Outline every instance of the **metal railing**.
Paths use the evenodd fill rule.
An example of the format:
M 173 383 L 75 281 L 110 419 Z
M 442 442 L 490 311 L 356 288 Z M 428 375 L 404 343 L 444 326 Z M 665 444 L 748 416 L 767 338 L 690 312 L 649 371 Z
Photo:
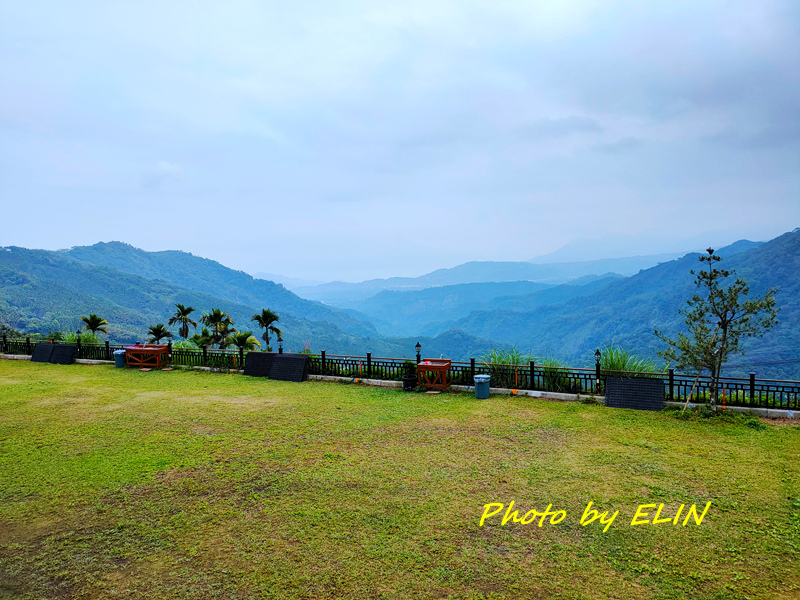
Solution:
M 710 399 L 713 382 L 709 376 L 698 377 L 676 373 L 671 369 L 663 373 L 616 371 L 602 371 L 597 363 L 595 369 L 539 366 L 532 362 L 526 365 L 486 364 L 471 358 L 470 362 L 452 362 L 450 374 L 452 383 L 458 385 L 472 385 L 476 374 L 490 374 L 492 387 L 565 393 L 603 395 L 606 376 L 659 378 L 663 381 L 665 400 L 704 403 Z M 727 406 L 769 408 L 800 409 L 800 381 L 757 379 L 752 372 L 748 378 L 722 377 L 717 388 L 717 403 Z M 365 356 L 329 355 L 324 351 L 317 355 L 310 354 L 309 374 L 400 381 L 405 374 L 416 374 L 416 363 L 408 359 Z M 242 369 L 248 352 L 238 349 L 174 348 L 168 343 L 170 363 L 174 365 L 206 367 L 223 370 Z M 82 359 L 113 360 L 113 351 L 126 348 L 117 344 L 86 344 L 78 342 L 76 346 L 76 357 Z M 8 339 L 4 335 L 0 341 L 0 350 L 5 354 L 32 355 L 36 342 L 30 340 Z

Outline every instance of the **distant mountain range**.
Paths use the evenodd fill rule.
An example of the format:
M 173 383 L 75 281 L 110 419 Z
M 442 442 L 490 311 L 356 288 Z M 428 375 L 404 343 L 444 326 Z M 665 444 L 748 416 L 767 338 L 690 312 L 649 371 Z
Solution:
M 673 336 L 684 329 L 683 318 L 677 313 L 696 290 L 690 271 L 700 268 L 698 253 L 691 253 L 680 259 L 661 264 L 630 277 L 611 282 L 600 289 L 559 303 L 525 307 L 525 302 L 510 300 L 506 308 L 474 311 L 467 316 L 446 325 L 480 337 L 519 344 L 523 350 L 531 350 L 540 355 L 552 355 L 566 360 L 573 365 L 591 365 L 594 350 L 611 344 L 618 345 L 642 356 L 654 357 L 663 344 L 652 333 L 656 327 Z M 779 322 L 775 330 L 762 339 L 749 339 L 743 346 L 748 350 L 745 357 L 731 357 L 730 365 L 742 365 L 735 371 L 743 375 L 753 369 L 765 377 L 800 378 L 800 235 L 797 230 L 763 244 L 741 241 L 716 252 L 723 257 L 722 268 L 731 269 L 750 283 L 751 296 L 762 295 L 771 287 L 778 288 Z
M 473 283 L 529 281 L 554 285 L 570 282 L 581 277 L 609 273 L 631 275 L 662 262 L 676 258 L 677 254 L 656 255 L 574 262 L 539 264 L 528 262 L 468 262 L 452 268 L 438 269 L 428 274 L 413 278 L 403 277 L 370 280 L 358 283 L 333 282 L 315 286 L 299 286 L 293 290 L 304 298 L 321 301 L 334 306 L 354 308 L 368 298 L 384 290 L 401 291 L 416 291 L 433 287 Z
M 115 241 L 55 252 L 14 247 L 0 249 L 0 320 L 28 333 L 77 329 L 80 316 L 95 313 L 110 321 L 111 338 L 125 342 L 144 339 L 147 327 L 169 319 L 177 302 L 195 306 L 197 318 L 214 306 L 229 312 L 240 330 L 255 329 L 249 318 L 263 307 L 279 312 L 287 349 L 299 350 L 308 340 L 312 350 L 340 354 L 410 357 L 418 340 L 426 357 L 443 355 L 458 361 L 478 357 L 493 348 L 515 347 L 540 357 L 553 356 L 575 366 L 591 366 L 595 349 L 617 344 L 639 355 L 652 357 L 664 345 L 652 334 L 655 326 L 673 336 L 685 326 L 678 312 L 695 291 L 691 270 L 699 268 L 698 254 L 693 253 L 624 275 L 650 257 L 539 265 L 528 263 L 469 263 L 416 278 L 396 278 L 352 284 L 329 284 L 314 287 L 328 304 L 299 297 L 281 285 L 224 267 L 217 262 L 182 252 L 146 252 Z M 761 295 L 771 287 L 778 287 L 779 325 L 764 338 L 747 341 L 745 357 L 732 357 L 730 363 L 740 375 L 755 370 L 761 377 L 800 378 L 800 229 L 764 243 L 743 240 L 717 251 L 723 258 L 722 267 L 734 270 L 751 284 L 751 295 Z
M 301 350 L 308 341 L 314 351 L 326 350 L 331 353 L 363 355 L 367 351 L 384 356 L 412 357 L 417 339 L 383 338 L 368 321 L 352 311 L 344 311 L 303 299 L 272 282 L 255 279 L 245 273 L 227 268 L 214 261 L 175 251 L 147 252 L 118 241 L 63 251 L 32 250 L 16 247 L 0 248 L 0 321 L 25 332 L 74 331 L 82 326 L 80 317 L 93 312 L 108 320 L 111 339 L 125 343 L 145 340 L 148 326 L 167 322 L 177 302 L 195 307 L 194 320 L 212 308 L 220 308 L 231 315 L 239 330 L 256 330 L 249 318 L 263 308 L 270 308 L 279 314 L 287 349 Z M 444 354 L 464 359 L 456 343 L 486 352 L 497 344 L 463 335 L 432 336 L 426 340 L 426 351 L 433 355 Z

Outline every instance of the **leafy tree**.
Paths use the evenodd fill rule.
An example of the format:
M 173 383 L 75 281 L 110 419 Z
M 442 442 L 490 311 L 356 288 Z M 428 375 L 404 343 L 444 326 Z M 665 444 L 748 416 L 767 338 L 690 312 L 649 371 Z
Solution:
M 274 325 L 279 319 L 278 315 L 269 309 L 262 309 L 261 313 L 253 315 L 251 321 L 256 322 L 258 326 L 264 330 L 262 337 L 268 350 L 269 350 L 269 335 L 270 331 L 279 337 L 282 337 L 282 332 L 278 327 Z
M 229 334 L 235 331 L 232 327 L 234 323 L 228 314 L 217 308 L 213 308 L 209 313 L 204 314 L 201 318 L 201 322 L 209 327 L 212 341 L 213 344 L 217 344 L 220 349 L 230 345 Z
M 2 321 L 0 321 L 0 337 L 4 334 L 9 338 L 18 338 L 23 337 L 23 334 L 19 331 L 13 328 Z
M 660 356 L 675 364 L 677 368 L 692 368 L 699 374 L 705 369 L 709 370 L 712 381 L 710 393 L 712 406 L 716 406 L 716 398 L 722 367 L 731 354 L 745 352 L 740 347 L 740 339 L 750 337 L 761 336 L 776 325 L 778 310 L 775 305 L 775 289 L 770 289 L 761 299 L 743 300 L 749 293 L 749 285 L 739 277 L 725 289 L 722 282 L 734 273 L 713 266 L 722 259 L 715 254 L 713 249 L 709 248 L 706 255 L 701 255 L 699 261 L 708 265 L 708 270 L 690 271 L 696 276 L 695 285 L 703 291 L 703 296 L 696 292 L 687 303 L 689 308 L 678 312 L 684 316 L 689 335 L 680 334 L 675 341 L 656 329 L 654 334 L 671 347 L 658 352 Z
M 189 336 L 189 326 L 197 328 L 198 323 L 190 318 L 190 314 L 195 310 L 193 307 L 187 307 L 179 303 L 175 305 L 177 310 L 174 316 L 169 319 L 168 324 L 169 325 L 179 324 L 179 335 L 186 340 Z
M 91 331 L 92 333 L 96 335 L 98 331 L 108 334 L 108 330 L 105 326 L 109 324 L 105 319 L 101 318 L 95 314 L 91 314 L 87 317 L 81 317 L 81 321 L 85 322 L 84 329 Z
M 149 327 L 148 332 L 150 336 L 150 343 L 158 344 L 161 340 L 165 338 L 170 338 L 174 336 L 166 327 L 162 322 L 156 325 Z
M 247 331 L 243 332 L 237 332 L 231 335 L 231 342 L 237 347 L 248 351 L 253 350 L 257 347 L 260 347 L 260 343 L 253 335 L 253 331 Z

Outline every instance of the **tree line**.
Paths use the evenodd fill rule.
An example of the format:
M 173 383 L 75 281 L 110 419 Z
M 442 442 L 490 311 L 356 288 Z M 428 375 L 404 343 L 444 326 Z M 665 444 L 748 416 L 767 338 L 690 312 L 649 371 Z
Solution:
M 159 323 L 148 328 L 149 342 L 159 344 L 162 340 L 173 338 L 174 334 L 166 326 L 178 325 L 178 335 L 185 341 L 198 347 L 207 346 L 223 349 L 233 346 L 246 350 L 253 350 L 262 345 L 254 335 L 252 330 L 242 331 L 237 329 L 231 316 L 217 307 L 200 316 L 201 330 L 190 337 L 190 328 L 197 329 L 199 323 L 192 318 L 195 308 L 178 303 L 175 314 L 169 319 L 167 325 Z M 263 309 L 260 313 L 254 314 L 250 320 L 265 332 L 261 335 L 267 351 L 271 351 L 270 334 L 274 334 L 280 340 L 283 331 L 275 325 L 281 317 L 269 309 Z M 95 335 L 99 332 L 108 333 L 109 322 L 94 313 L 81 318 L 85 329 Z

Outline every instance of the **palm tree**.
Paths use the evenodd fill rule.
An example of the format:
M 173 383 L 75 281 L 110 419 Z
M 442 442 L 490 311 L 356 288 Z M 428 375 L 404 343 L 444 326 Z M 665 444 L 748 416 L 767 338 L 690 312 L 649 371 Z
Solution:
M 221 349 L 223 344 L 227 345 L 225 338 L 231 333 L 231 327 L 234 323 L 228 314 L 217 308 L 213 308 L 209 313 L 204 314 L 201 318 L 201 322 L 209 327 L 211 332 L 212 342 L 218 344 Z
M 233 336 L 238 333 L 237 329 L 231 326 L 232 322 L 229 324 L 225 322 L 219 330 L 218 348 L 224 349 L 233 344 Z
M 109 324 L 106 320 L 99 317 L 95 314 L 91 314 L 87 317 L 82 317 L 81 319 L 85 324 L 84 329 L 91 331 L 95 336 L 99 330 L 107 334 L 108 334 L 108 330 L 105 326 Z
M 162 322 L 156 325 L 149 327 L 148 333 L 151 336 L 150 343 L 158 344 L 163 338 L 170 338 L 174 336 L 166 327 Z
M 179 303 L 175 305 L 177 310 L 174 316 L 169 319 L 168 324 L 171 326 L 177 323 L 179 324 L 179 334 L 184 340 L 188 338 L 189 334 L 189 326 L 197 328 L 197 322 L 191 319 L 189 315 L 195 310 L 193 307 L 186 307 Z
M 206 328 L 202 328 L 201 333 L 199 334 L 194 334 L 190 340 L 193 343 L 198 347 L 213 345 L 213 340 L 210 331 Z
M 271 331 L 279 337 L 282 337 L 282 331 L 273 324 L 279 320 L 278 315 L 269 309 L 262 309 L 261 314 L 255 314 L 250 320 L 257 323 L 260 328 L 265 329 L 262 338 L 265 342 L 267 350 L 269 350 L 269 332 Z
M 260 347 L 260 344 L 254 336 L 252 331 L 247 331 L 243 332 L 237 332 L 231 336 L 231 340 L 238 348 L 249 351 L 253 350 L 257 347 Z

